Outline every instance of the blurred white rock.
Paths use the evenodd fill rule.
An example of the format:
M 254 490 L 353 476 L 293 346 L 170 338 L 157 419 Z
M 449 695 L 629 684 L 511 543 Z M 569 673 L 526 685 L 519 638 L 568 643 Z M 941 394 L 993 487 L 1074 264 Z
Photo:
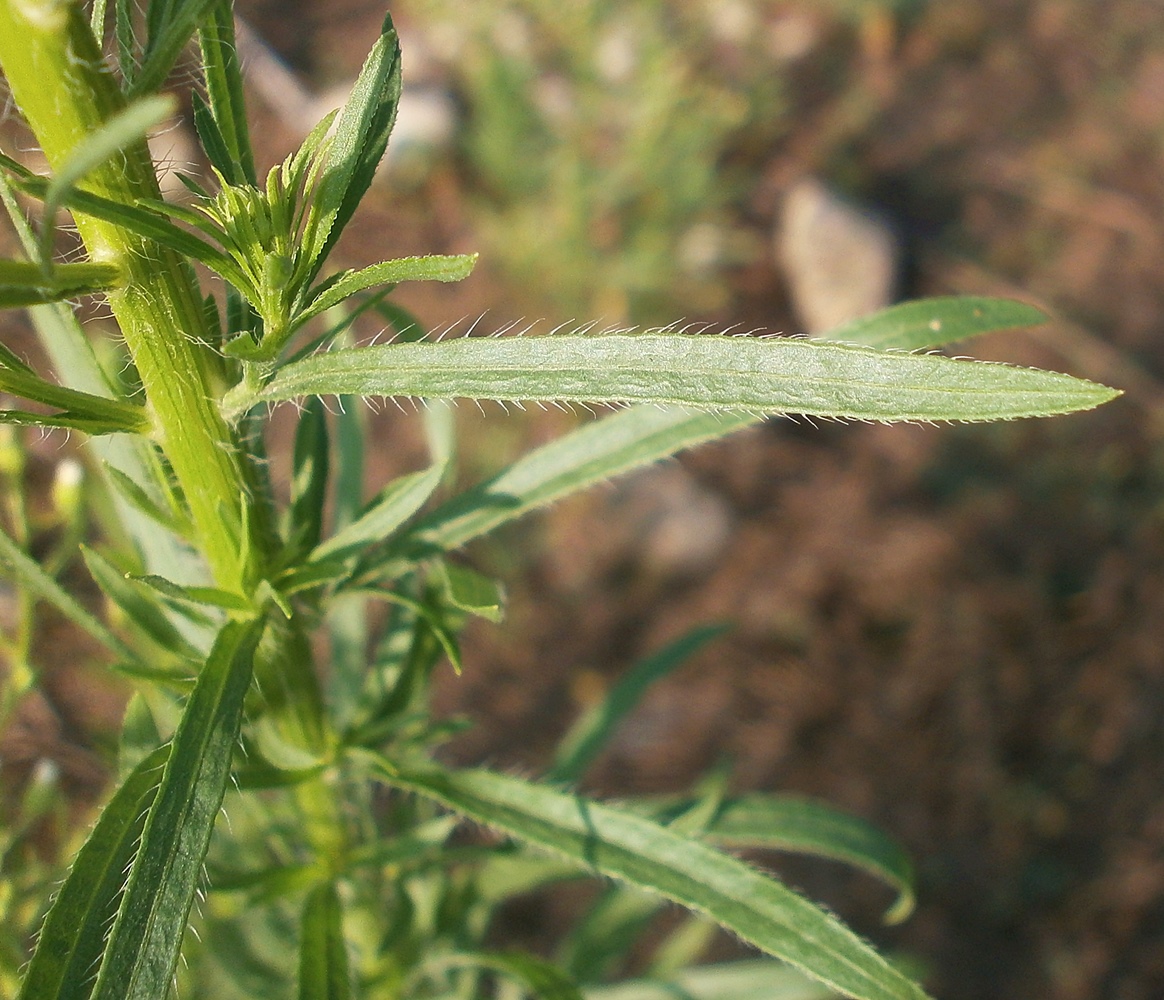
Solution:
M 619 483 L 613 499 L 618 508 L 618 516 L 630 527 L 647 571 L 661 577 L 683 577 L 696 575 L 712 566 L 725 549 L 733 530 L 735 518 L 727 502 L 719 495 L 703 486 L 678 463 L 668 463 L 644 470 Z
M 821 334 L 845 322 L 890 305 L 895 300 L 899 278 L 900 242 L 890 222 L 881 214 L 847 200 L 813 177 L 798 180 L 787 192 L 775 233 L 775 249 L 797 315 L 808 333 Z

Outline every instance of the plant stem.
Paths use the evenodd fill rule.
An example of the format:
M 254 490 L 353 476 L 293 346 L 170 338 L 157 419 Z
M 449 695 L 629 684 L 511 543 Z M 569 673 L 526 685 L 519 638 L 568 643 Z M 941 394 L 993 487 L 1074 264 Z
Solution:
M 262 575 L 262 560 L 256 538 L 241 530 L 251 496 L 246 472 L 231 431 L 214 401 L 223 389 L 219 360 L 207 343 L 201 297 L 192 270 L 176 255 L 113 224 L 75 214 L 78 229 L 92 260 L 117 264 L 126 281 L 107 296 L 137 368 L 154 421 L 156 435 L 185 494 L 202 549 L 218 587 L 247 593 Z M 106 65 L 78 4 L 52 0 L 0 0 L 0 63 L 15 98 L 54 169 L 59 169 L 79 142 L 125 106 L 122 95 Z M 141 197 L 159 197 L 156 175 L 145 143 L 140 141 L 97 167 L 85 178 L 84 187 L 109 199 L 130 203 Z M 239 551 L 239 538 L 253 539 L 246 551 Z

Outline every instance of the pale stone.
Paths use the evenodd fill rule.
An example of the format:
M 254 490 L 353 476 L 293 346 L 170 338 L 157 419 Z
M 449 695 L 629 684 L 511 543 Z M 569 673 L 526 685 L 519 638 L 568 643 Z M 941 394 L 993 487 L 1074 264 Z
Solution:
M 843 323 L 888 306 L 894 301 L 898 282 L 900 243 L 890 223 L 880 214 L 845 200 L 815 178 L 804 178 L 787 192 L 774 243 L 797 315 L 807 333 L 822 334 Z

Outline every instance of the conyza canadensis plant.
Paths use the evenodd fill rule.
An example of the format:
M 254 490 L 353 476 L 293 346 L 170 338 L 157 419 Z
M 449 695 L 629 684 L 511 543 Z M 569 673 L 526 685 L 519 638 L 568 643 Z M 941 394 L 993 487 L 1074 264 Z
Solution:
M 344 106 L 320 122 L 294 154 L 259 178 L 248 133 L 230 4 L 223 0 L 97 0 L 90 10 L 71 0 L 0 0 L 0 62 L 11 96 L 49 163 L 44 176 L 3 154 L 0 191 L 23 255 L 0 261 L 0 306 L 28 309 L 52 372 L 0 346 L 3 423 L 69 429 L 85 437 L 103 542 L 82 555 L 113 616 L 100 620 L 31 553 L 22 532 L 0 534 L 0 560 L 30 603 L 46 602 L 87 633 L 136 689 L 125 716 L 116 786 L 50 904 L 46 889 L 31 959 L 6 957 L 6 980 L 26 1000 L 163 1000 L 178 982 L 180 996 L 341 998 L 602 997 L 642 927 L 669 901 L 692 915 L 649 951 L 641 978 L 618 985 L 618 997 L 832 995 L 874 1000 L 919 1000 L 924 990 L 833 916 L 723 849 L 772 846 L 840 859 L 877 875 L 897 893 L 890 919 L 905 917 L 913 896 L 908 863 L 894 844 L 859 820 L 820 804 L 773 794 L 728 795 L 715 775 L 687 796 L 604 805 L 572 790 L 644 686 L 687 658 L 716 631 L 701 627 L 639 665 L 566 735 L 541 781 L 444 764 L 436 751 L 457 727 L 430 714 L 429 681 L 439 663 L 459 664 L 458 631 L 468 616 L 501 617 L 500 587 L 449 554 L 538 506 L 780 413 L 874 421 L 985 421 L 1068 413 L 1101 405 L 1116 392 L 1064 374 L 948 358 L 931 350 L 978 333 L 1042 322 L 1042 313 L 1018 302 L 966 297 L 912 302 L 846 326 L 826 340 L 718 336 L 671 329 L 350 345 L 346 332 L 356 314 L 374 308 L 406 327 L 386 294 L 400 281 L 455 281 L 470 273 L 473 256 L 420 256 L 337 270 L 331 253 L 370 185 L 391 133 L 402 82 L 398 37 L 387 19 Z M 616 406 L 471 488 L 449 495 L 454 430 L 446 401 L 460 399 Z M 595 875 L 605 887 L 553 961 L 491 944 L 494 914 L 519 892 Z M 163 199 L 144 137 L 174 110 L 162 87 L 193 40 L 201 57 L 192 116 L 213 180 L 184 179 L 193 196 L 182 205 Z M 431 460 L 363 502 L 364 423 L 357 397 L 422 399 Z M 268 480 L 262 432 L 274 403 L 298 406 L 290 501 L 279 507 Z M 764 958 L 696 969 L 692 966 L 716 925 L 756 948 Z M 87 338 L 74 303 L 94 296 L 107 305 L 119 331 L 116 344 Z M 61 210 L 70 212 L 85 253 L 56 259 L 53 226 Z M 6 705 L 37 685 L 36 670 L 9 672 Z

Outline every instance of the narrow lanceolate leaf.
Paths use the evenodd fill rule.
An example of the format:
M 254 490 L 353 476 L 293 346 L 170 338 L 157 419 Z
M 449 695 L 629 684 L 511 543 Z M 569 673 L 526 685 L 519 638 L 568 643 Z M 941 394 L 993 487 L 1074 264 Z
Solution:
M 605 745 L 617 726 L 637 704 L 650 686 L 683 664 L 705 644 L 725 631 L 725 626 L 702 626 L 688 633 L 658 652 L 635 665 L 612 689 L 602 701 L 584 714 L 561 740 L 547 776 L 548 780 L 555 783 L 572 783 L 578 781 Z
M 122 432 L 142 434 L 149 431 L 150 425 L 145 409 L 138 405 L 63 387 L 40 377 L 25 366 L 13 367 L 6 364 L 8 358 L 0 358 L 0 392 L 4 392 L 56 408 L 62 412 L 46 417 L 43 422 L 47 425 L 60 426 L 74 426 L 95 433 Z
M 54 302 L 77 295 L 100 291 L 113 287 L 119 281 L 120 271 L 113 265 L 86 262 L 55 264 L 48 272 L 33 262 L 6 259 L 0 259 L 0 308 L 18 308 Z
M 159 601 L 154 589 L 130 578 L 96 551 L 82 544 L 81 552 L 91 576 L 105 595 L 125 616 L 129 621 L 162 650 L 189 659 L 198 659 L 198 652 L 172 621 Z
M 471 272 L 477 258 L 476 254 L 466 255 L 439 255 L 403 258 L 386 261 L 360 270 L 344 272 L 329 281 L 295 319 L 295 327 L 344 301 L 356 293 L 372 287 L 406 281 L 432 280 L 450 282 L 462 280 Z
M 382 541 L 422 506 L 439 484 L 443 471 L 435 466 L 401 477 L 388 485 L 359 518 L 320 545 L 311 553 L 310 562 L 314 564 L 345 560 L 359 553 L 368 545 Z
M 835 859 L 866 871 L 895 889 L 899 896 L 885 917 L 887 923 L 896 923 L 908 917 L 914 906 L 914 878 L 910 860 L 901 847 L 875 827 L 861 819 L 819 802 L 797 796 L 754 793 L 727 800 L 721 805 L 702 833 L 707 842 L 730 848 L 751 847 L 790 851 Z M 649 799 L 645 804 L 655 819 L 660 821 L 690 809 L 692 802 L 685 800 L 652 809 Z
M 388 565 L 395 556 L 411 557 L 453 549 L 535 509 L 613 477 L 653 463 L 686 448 L 722 437 L 759 421 L 759 417 L 737 413 L 716 413 L 645 406 L 632 408 L 594 421 L 533 451 L 496 476 L 468 490 L 433 511 L 395 544 L 380 565 Z
M 685 1000 L 834 1000 L 835 994 L 787 966 L 769 959 L 757 959 L 691 968 L 666 978 L 629 980 L 607 986 L 588 987 L 584 992 L 586 1000 L 675 1000 L 681 996 Z
M 71 190 L 90 173 L 108 159 L 145 139 L 147 133 L 175 111 L 176 103 L 169 95 L 155 95 L 131 104 L 113 116 L 74 147 L 67 160 L 55 173 L 48 185 L 44 200 L 46 220 L 51 221 Z M 42 236 L 43 261 L 48 267 L 52 243 L 50 226 L 46 223 Z
M 486 969 L 500 973 L 521 987 L 523 994 L 541 1000 L 583 1000 L 577 985 L 554 964 L 526 953 L 514 952 L 478 952 L 459 952 L 438 957 L 430 964 L 438 969 L 462 967 Z
M 176 206 L 167 206 L 158 201 L 142 199 L 135 203 L 118 202 L 81 189 L 72 189 L 62 194 L 63 204 L 71 210 L 118 225 L 143 238 L 157 242 L 181 255 L 200 262 L 231 283 L 246 287 L 247 277 L 229 255 L 175 224 L 167 217 L 171 214 L 192 222 L 198 218 L 196 213 L 188 213 Z M 34 197 L 46 198 L 49 184 L 42 178 L 20 176 L 15 184 L 19 189 Z M 203 231 L 211 231 L 210 225 L 202 224 Z
M 317 888 L 308 895 L 302 918 L 299 972 L 299 1000 L 347 1000 L 351 991 L 345 942 L 343 934 L 341 905 L 334 885 L 330 882 Z
M 136 653 L 86 609 L 17 544 L 4 530 L 0 528 L 0 566 L 14 579 L 31 593 L 54 606 L 64 617 L 83 630 L 117 656 L 130 660 L 136 660 Z
M 504 616 L 504 596 L 501 586 L 495 581 L 467 567 L 440 560 L 436 569 L 436 575 L 442 586 L 445 598 L 452 607 L 495 623 L 501 622 Z
M 202 63 L 209 101 L 207 109 L 213 116 L 215 129 L 227 153 L 224 164 L 215 164 L 231 184 L 256 183 L 256 173 L 246 120 L 242 77 L 235 39 L 233 7 L 229 0 L 219 0 L 199 24 Z
M 308 403 L 300 415 L 293 451 L 293 464 L 291 490 L 291 502 L 288 509 L 287 537 L 289 550 L 297 557 L 311 550 L 320 541 L 324 522 L 324 508 L 327 494 L 330 453 L 326 411 L 322 401 L 317 398 Z
M 846 995 L 863 1000 L 922 1000 L 926 994 L 838 921 L 787 888 L 736 859 L 644 819 L 587 800 L 488 771 L 448 771 L 431 764 L 401 765 L 384 761 L 378 767 L 384 782 L 429 797 L 476 821 L 498 829 L 538 847 L 572 859 L 585 868 L 659 894 L 697 912 L 703 912 L 746 941 L 783 960 Z
M 202 864 L 229 777 L 230 765 L 239 733 L 243 704 L 251 679 L 253 657 L 263 625 L 259 622 L 229 623 L 220 634 L 202 671 L 177 729 L 157 796 L 150 811 L 117 917 L 112 928 L 93 996 L 98 1000 L 153 1000 L 168 995 L 191 905 L 202 874 Z
M 384 153 L 395 118 L 401 90 L 401 67 L 399 42 L 390 17 L 386 17 L 379 37 L 368 56 L 347 101 L 336 119 L 335 130 L 309 211 L 303 249 L 311 265 L 311 278 L 316 274 L 367 190 Z
M 205 18 L 208 10 L 220 0 L 156 0 L 148 6 L 147 28 L 148 34 L 143 59 L 129 89 L 130 96 L 147 94 L 161 87 L 174 66 L 182 50 L 193 35 L 196 28 Z
M 1043 325 L 1047 320 L 1046 313 L 1028 304 L 1006 299 L 968 296 L 954 296 L 909 301 L 849 322 L 826 333 L 822 339 L 834 342 L 862 345 L 881 349 L 918 350 L 937 347 L 984 333 L 1015 328 Z
M 366 347 L 317 355 L 284 368 L 258 396 L 263 402 L 290 399 L 305 395 L 346 393 L 377 396 L 616 403 L 640 402 L 700 408 L 885 421 L 976 421 L 1059 414 L 1094 407 L 1117 396 L 1114 390 L 1058 373 L 925 355 L 884 352 L 862 347 L 803 340 L 687 335 L 642 334 L 584 337 L 478 338 Z
M 102 812 L 100 819 L 77 855 L 71 871 L 47 915 L 20 992 L 20 1000 L 83 1000 L 90 995 L 109 925 L 116 913 L 125 883 L 125 871 L 135 856 L 148 810 L 157 791 L 170 750 L 167 745 L 152 752 L 135 767 Z

